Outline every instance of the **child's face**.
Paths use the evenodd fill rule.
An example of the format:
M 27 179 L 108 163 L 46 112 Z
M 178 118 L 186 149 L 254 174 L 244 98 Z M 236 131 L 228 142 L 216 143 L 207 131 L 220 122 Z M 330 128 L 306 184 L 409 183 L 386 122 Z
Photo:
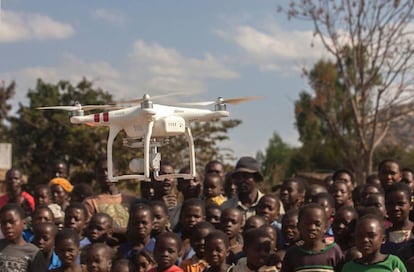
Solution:
M 267 264 L 270 253 L 273 249 L 272 248 L 272 240 L 267 237 L 258 237 L 254 242 L 249 245 L 244 245 L 244 250 L 246 254 L 247 264 L 257 269 L 264 265 Z
M 184 199 L 194 198 L 198 198 L 200 195 L 202 189 L 201 187 L 201 183 L 200 178 L 198 175 L 192 179 L 183 179 L 179 181 L 178 186 L 179 189 L 183 195 Z
M 137 258 L 137 266 L 138 272 L 145 272 L 149 270 L 152 266 L 153 265 L 145 256 L 141 255 L 140 254 Z
M 334 211 L 334 207 L 333 207 L 330 205 L 328 200 L 327 199 L 319 198 L 317 204 L 318 204 L 322 207 L 324 208 L 327 218 L 329 218 L 333 215 Z
M 34 198 L 36 206 L 41 205 L 47 205 L 51 203 L 52 201 L 50 191 L 45 188 L 42 188 L 40 189 L 34 193 Z
M 366 200 L 363 203 L 365 207 L 374 207 L 380 210 L 381 212 L 384 216 L 385 217 L 386 215 L 385 200 L 383 195 L 381 195 L 375 194 L 377 195 L 372 195 L 368 196 Z
M 283 219 L 282 230 L 283 237 L 285 241 L 289 244 L 293 244 L 295 242 L 299 240 L 300 236 L 298 226 L 298 217 L 296 216 L 291 216 Z
M 162 271 L 170 267 L 175 264 L 175 263 L 178 259 L 180 254 L 179 249 L 179 247 L 175 239 L 171 238 L 165 238 L 167 239 L 159 240 L 157 241 L 154 251 L 154 258 L 158 265 L 158 271 Z
M 354 188 L 354 186 L 352 182 L 351 176 L 347 173 L 341 173 L 337 176 L 335 181 L 341 181 L 345 182 L 350 191 L 352 191 Z
M 21 239 L 22 239 L 22 233 L 25 226 L 24 222 L 20 215 L 16 211 L 12 210 L 3 213 L 0 218 L 0 224 L 1 230 L 4 236 L 4 238 L 11 242 L 16 242 Z
M 341 240 L 352 239 L 351 235 L 353 234 L 356 219 L 356 215 L 350 211 L 342 210 L 335 215 L 332 225 L 333 233 L 334 231 L 334 236 L 336 240 Z
M 381 182 L 381 185 L 384 189 L 385 190 L 390 187 L 393 183 L 399 182 L 401 179 L 401 173 L 398 164 L 393 162 L 386 162 L 379 170 L 378 176 Z
M 370 195 L 374 194 L 379 193 L 381 192 L 374 186 L 364 186 L 366 187 L 362 188 L 360 195 L 360 197 L 363 203 Z
M 408 199 L 406 194 L 402 191 L 395 191 L 390 193 L 389 193 L 386 198 L 386 208 L 389 220 L 393 223 L 398 222 L 402 222 L 408 219 L 409 214 L 410 210 L 410 199 Z
M 348 200 L 351 199 L 351 195 L 349 191 L 349 189 L 345 183 L 341 182 L 336 182 L 331 186 L 330 190 L 330 194 L 331 193 L 335 200 L 335 205 L 338 207 L 345 205 Z
M 377 220 L 370 219 L 366 219 L 357 224 L 355 231 L 355 241 L 357 249 L 361 252 L 363 256 L 369 256 L 376 253 L 380 250 L 381 246 L 384 242 L 384 234 L 382 233 L 382 229 Z
M 190 206 L 185 210 L 183 211 L 180 220 L 180 222 L 183 228 L 183 230 L 188 231 L 192 229 L 198 223 L 204 220 L 204 213 L 202 207 L 198 206 Z
M 37 210 L 33 215 L 33 217 L 32 221 L 34 226 L 41 223 L 49 222 L 53 222 L 53 216 L 49 211 L 45 209 L 40 209 L 42 210 Z
M 256 211 L 257 215 L 263 216 L 267 221 L 271 222 L 276 220 L 279 214 L 278 204 L 276 199 L 271 197 L 265 197 L 262 197 L 258 204 L 257 208 L 256 206 Z
M 205 259 L 210 266 L 215 267 L 219 267 L 223 264 L 226 263 L 226 259 L 228 255 L 228 248 L 223 240 L 218 238 L 216 238 L 206 241 L 205 254 Z
M 322 240 L 323 236 L 326 231 L 326 226 L 327 222 L 325 213 L 322 209 L 312 208 L 306 210 L 299 219 L 298 224 L 299 233 L 305 244 L 309 243 L 313 243 L 313 242 L 318 240 Z
M 165 230 L 167 225 L 169 222 L 168 214 L 166 214 L 164 209 L 161 207 L 157 205 L 152 207 L 153 214 L 154 216 L 152 230 L 156 233 L 160 233 Z
M 204 182 L 203 193 L 205 197 L 209 198 L 218 196 L 222 194 L 223 190 L 221 183 L 221 180 L 217 177 L 207 177 Z
M 217 228 L 218 228 L 220 221 L 221 214 L 221 210 L 218 208 L 208 208 L 206 211 L 206 221 L 210 222 L 212 224 Z
M 74 240 L 70 239 L 66 239 L 62 240 L 57 243 L 55 241 L 55 251 L 61 261 L 63 266 L 69 266 L 74 263 L 76 262 L 78 254 L 79 254 L 79 247 L 75 242 Z
M 139 239 L 144 239 L 150 236 L 151 230 L 152 230 L 152 226 L 153 218 L 151 217 L 151 213 L 149 210 L 143 209 L 138 209 L 140 210 L 135 210 L 130 221 L 130 226 L 129 224 L 128 229 L 133 235 L 133 236 Z
M 83 230 L 85 227 L 85 221 L 86 219 L 83 210 L 75 208 L 71 208 L 66 210 L 65 214 L 64 225 L 67 228 L 74 229 L 78 234 L 82 234 Z
M 298 186 L 297 182 L 291 181 L 287 181 L 289 182 L 284 182 L 280 190 L 280 198 L 284 206 L 284 207 L 288 207 L 297 206 L 299 202 L 301 202 L 302 198 L 304 197 L 303 194 L 298 191 Z
M 205 238 L 210 232 L 210 230 L 208 229 L 200 229 L 196 231 L 195 231 L 191 238 L 191 246 L 194 250 L 198 258 L 202 259 L 203 257 L 204 259 L 205 249 Z
M 234 238 L 240 231 L 242 227 L 243 219 L 241 212 L 240 212 L 235 209 L 224 210 L 220 219 L 220 227 L 222 231 L 226 233 L 229 237 L 230 238 Z
M 93 243 L 104 242 L 111 236 L 112 232 L 109 220 L 105 217 L 101 216 L 95 216 L 90 222 L 88 226 L 87 235 L 89 240 Z
M 93 250 L 89 250 L 87 257 L 87 271 L 90 272 L 106 272 L 111 270 L 111 263 L 112 265 L 110 254 L 105 248 L 94 248 Z
M 226 196 L 229 198 L 231 198 L 237 195 L 237 186 L 236 186 L 234 178 L 230 177 L 232 178 L 228 178 L 225 182 L 225 188 L 224 188 Z
M 55 233 L 52 228 L 51 228 L 47 226 L 43 226 L 45 227 L 40 227 L 35 229 L 34 235 L 33 242 L 42 252 L 47 253 L 51 252 L 53 250 L 55 241 Z

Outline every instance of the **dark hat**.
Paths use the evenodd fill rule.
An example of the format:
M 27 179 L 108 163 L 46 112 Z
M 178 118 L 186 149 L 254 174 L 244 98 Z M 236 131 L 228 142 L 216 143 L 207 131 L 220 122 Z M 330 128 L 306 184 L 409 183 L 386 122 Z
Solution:
M 236 164 L 235 168 L 232 173 L 232 175 L 239 172 L 244 172 L 251 173 L 255 174 L 256 178 L 256 181 L 262 181 L 263 177 L 260 170 L 260 166 L 257 160 L 252 157 L 246 156 L 245 157 L 241 157 Z

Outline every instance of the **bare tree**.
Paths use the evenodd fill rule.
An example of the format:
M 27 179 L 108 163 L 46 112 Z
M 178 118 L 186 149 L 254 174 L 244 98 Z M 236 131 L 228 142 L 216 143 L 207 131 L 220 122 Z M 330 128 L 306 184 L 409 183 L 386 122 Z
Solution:
M 350 165 L 360 179 L 373 171 L 373 155 L 375 150 L 385 137 L 392 121 L 414 109 L 413 107 L 401 107 L 401 105 L 413 103 L 413 75 L 414 53 L 413 16 L 414 0 L 401 1 L 379 0 L 290 0 L 287 6 L 279 6 L 279 11 L 287 14 L 289 19 L 307 20 L 313 23 L 314 37 L 319 40 L 327 51 L 329 56 L 337 66 L 339 72 L 338 76 L 343 89 L 342 99 L 352 113 L 354 137 L 343 134 L 334 114 L 327 112 L 322 115 L 328 124 L 330 136 L 337 140 L 343 148 L 345 153 L 349 157 Z

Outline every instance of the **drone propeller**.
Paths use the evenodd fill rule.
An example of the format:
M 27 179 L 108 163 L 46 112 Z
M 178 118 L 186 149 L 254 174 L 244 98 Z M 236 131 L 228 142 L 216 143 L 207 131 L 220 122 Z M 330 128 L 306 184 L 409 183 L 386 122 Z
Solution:
M 156 100 L 162 98 L 174 96 L 181 95 L 185 93 L 183 92 L 173 92 L 175 93 L 163 94 L 164 95 L 151 96 L 151 97 L 147 94 L 145 94 L 142 98 L 127 100 L 121 101 L 117 101 L 114 103 L 115 105 L 130 104 L 140 104 L 146 100 Z
M 254 100 L 260 99 L 263 97 L 257 96 L 249 96 L 245 97 L 234 98 L 228 99 L 224 99 L 221 97 L 214 101 L 192 102 L 186 103 L 182 103 L 182 105 L 202 106 L 206 106 L 216 104 L 234 104 L 234 105 L 249 101 Z
M 83 106 L 79 104 L 72 106 L 53 106 L 39 107 L 36 109 L 45 110 L 55 110 L 74 111 L 81 110 L 88 111 L 98 109 L 117 109 L 121 108 L 119 106 L 109 105 L 85 105 Z

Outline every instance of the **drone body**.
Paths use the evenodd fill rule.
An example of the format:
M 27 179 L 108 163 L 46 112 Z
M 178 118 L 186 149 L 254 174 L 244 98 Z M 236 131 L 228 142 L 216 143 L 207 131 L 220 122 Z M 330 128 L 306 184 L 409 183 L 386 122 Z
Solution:
M 78 103 L 73 106 L 61 106 L 41 107 L 38 109 L 58 109 L 72 111 L 73 115 L 70 119 L 71 123 L 78 124 L 86 124 L 92 126 L 109 126 L 109 133 L 107 147 L 108 175 L 109 180 L 113 182 L 124 180 L 136 179 L 147 181 L 151 180 L 150 173 L 153 172 L 154 179 L 159 180 L 163 180 L 166 178 L 178 178 L 191 179 L 196 176 L 195 152 L 193 139 L 190 126 L 192 121 L 208 121 L 230 116 L 226 108 L 226 103 L 231 103 L 235 104 L 257 98 L 251 97 L 225 100 L 221 97 L 214 101 L 188 104 L 206 105 L 215 104 L 215 109 L 211 110 L 186 107 L 177 107 L 157 104 L 153 104 L 149 97 L 146 93 L 142 98 L 133 102 L 140 102 L 140 105 L 132 106 L 106 105 L 86 106 L 82 106 Z M 156 148 L 161 145 L 166 138 L 185 134 L 188 145 L 190 156 L 190 174 L 177 174 L 159 175 L 160 163 L 161 157 Z M 124 145 L 133 148 L 143 148 L 144 159 L 134 159 L 130 164 L 130 169 L 138 174 L 114 176 L 112 154 L 113 143 L 117 135 L 123 129 L 128 137 L 124 141 Z M 84 110 L 101 109 L 109 109 L 109 111 L 86 115 L 84 115 Z

